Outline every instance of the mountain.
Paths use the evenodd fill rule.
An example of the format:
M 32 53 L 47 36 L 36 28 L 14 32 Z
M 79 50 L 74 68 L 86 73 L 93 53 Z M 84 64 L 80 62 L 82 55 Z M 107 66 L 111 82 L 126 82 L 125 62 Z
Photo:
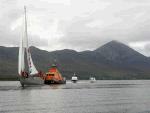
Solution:
M 123 66 L 137 68 L 139 70 L 144 70 L 142 69 L 146 70 L 145 69 L 149 70 L 150 61 L 149 58 L 143 55 L 129 47 L 124 44 L 117 41 L 112 41 L 95 50 L 95 52 L 100 53 L 100 55 L 104 57 L 108 60 L 113 62 L 118 65 Z
M 127 46 L 120 42 L 116 41 L 112 41 L 95 50 L 95 52 L 101 53 L 101 55 L 105 57 L 109 60 L 114 60 L 112 61 L 120 62 L 125 59 L 131 59 L 137 57 L 135 56 L 144 58 L 145 56 L 141 54 Z
M 150 65 L 150 58 L 147 57 L 141 54 L 124 44 L 120 42 L 116 41 L 111 41 L 93 51 L 87 51 L 79 52 L 72 50 L 67 49 L 56 51 L 50 52 L 42 50 L 39 49 L 35 47 L 31 47 L 31 50 L 33 61 L 36 66 L 38 70 L 41 70 L 45 72 L 49 69 L 51 64 L 55 62 L 56 62 L 61 73 L 68 79 L 70 79 L 74 72 L 79 76 L 79 79 L 88 79 L 91 75 L 96 77 L 98 79 L 149 79 L 150 77 L 150 73 L 149 69 Z M 15 78 L 17 77 L 17 73 L 18 49 L 17 47 L 4 47 L 0 46 L 0 78 Z

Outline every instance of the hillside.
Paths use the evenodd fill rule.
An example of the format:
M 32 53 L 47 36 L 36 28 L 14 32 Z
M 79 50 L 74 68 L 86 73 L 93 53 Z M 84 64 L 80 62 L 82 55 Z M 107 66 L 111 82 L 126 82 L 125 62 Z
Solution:
M 96 76 L 97 79 L 149 79 L 150 77 L 150 73 L 149 69 L 150 65 L 150 59 L 147 57 L 141 54 L 129 47 L 124 44 L 117 41 L 112 41 L 104 45 L 93 51 L 89 51 L 77 52 L 73 50 L 68 50 L 68 49 L 50 52 L 45 51 L 34 47 L 31 47 L 31 51 L 33 60 L 38 70 L 41 70 L 45 72 L 49 69 L 50 65 L 56 60 L 59 69 L 63 75 L 64 76 L 68 78 L 66 79 L 70 79 L 74 72 L 76 72 L 80 79 L 88 79 L 90 75 Z M 0 46 L 0 78 L 16 78 L 17 76 L 17 64 L 18 48 L 14 47 L 11 48 L 5 47 Z

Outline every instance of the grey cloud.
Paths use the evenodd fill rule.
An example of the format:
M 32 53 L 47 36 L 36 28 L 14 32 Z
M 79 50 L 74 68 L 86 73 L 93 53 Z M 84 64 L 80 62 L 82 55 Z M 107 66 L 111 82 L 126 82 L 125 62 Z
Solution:
M 148 56 L 150 56 L 150 44 L 148 44 L 144 47 L 143 54 L 144 54 Z
M 58 39 L 55 44 L 61 45 L 62 48 L 66 48 L 78 50 L 80 51 L 89 49 L 91 50 L 95 49 L 103 44 L 112 40 L 118 40 L 126 44 L 133 42 L 150 41 L 150 14 L 149 16 L 150 8 L 150 1 L 146 0 L 88 0 L 84 0 L 80 3 L 85 3 L 79 5 L 80 1 L 71 0 L 70 4 L 66 5 L 54 3 L 49 3 L 44 0 L 44 2 L 39 0 L 34 4 L 33 0 L 28 0 L 22 3 L 17 0 L 2 0 L 0 6 L 0 14 L 1 12 L 0 19 L 1 23 L 0 24 L 0 45 L 18 45 L 20 36 L 20 32 L 19 27 L 13 31 L 10 28 L 10 24 L 11 24 L 22 15 L 23 11 L 23 6 L 26 2 L 30 9 L 30 14 L 35 15 L 41 16 L 41 18 L 36 18 L 40 20 L 39 26 L 42 26 L 44 30 L 43 31 L 48 29 L 52 22 L 56 19 L 58 20 L 58 30 L 62 31 L 63 36 Z M 42 47 L 49 48 L 48 42 L 48 38 L 43 37 L 36 35 L 32 35 L 29 33 L 30 40 L 30 44 L 38 47 Z M 138 49 L 139 52 L 146 54 L 150 49 L 148 45 L 142 49 Z M 103 3 L 108 3 L 105 7 L 101 8 Z M 56 48 L 52 48 L 55 50 Z
M 150 41 L 150 31 L 149 33 L 150 27 L 150 16 L 148 15 L 150 10 L 149 5 L 141 5 L 143 6 L 136 5 L 135 7 L 127 9 L 118 10 L 117 12 L 115 11 L 113 15 L 116 20 L 119 18 L 118 22 L 114 23 L 111 24 L 105 27 L 106 26 L 99 27 L 99 26 L 92 28 L 85 26 L 92 21 L 96 20 L 94 19 L 100 19 L 98 20 L 105 19 L 101 16 L 109 15 L 109 10 L 103 13 L 107 13 L 108 11 L 108 14 L 103 14 L 100 16 L 102 12 L 101 11 L 97 11 L 93 14 L 88 16 L 88 17 L 78 19 L 74 19 L 76 20 L 75 22 L 70 24 L 70 25 L 66 30 L 66 34 L 64 38 L 62 38 L 61 42 L 70 47 L 75 48 L 79 50 L 92 49 L 94 49 L 109 41 L 114 40 L 118 40 L 123 42 L 127 44 L 130 42 L 139 41 Z M 112 21 L 108 19 L 109 20 L 105 21 L 107 25 L 107 21 Z
M 47 47 L 48 45 L 48 41 L 46 39 L 42 39 L 38 36 L 29 35 L 29 45 L 35 46 L 38 47 Z

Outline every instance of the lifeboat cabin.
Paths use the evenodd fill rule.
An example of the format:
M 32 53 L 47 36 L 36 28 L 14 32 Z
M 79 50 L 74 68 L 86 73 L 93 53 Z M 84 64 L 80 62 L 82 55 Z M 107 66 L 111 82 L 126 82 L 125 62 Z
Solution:
M 46 74 L 45 80 L 45 84 L 65 84 L 66 83 L 66 79 L 63 77 L 62 76 L 60 72 L 58 70 L 56 65 L 54 63 L 52 66 Z

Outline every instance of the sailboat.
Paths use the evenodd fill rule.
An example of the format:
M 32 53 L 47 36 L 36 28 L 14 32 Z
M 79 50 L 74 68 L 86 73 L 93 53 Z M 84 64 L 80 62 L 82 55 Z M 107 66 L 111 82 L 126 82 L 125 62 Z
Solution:
M 20 82 L 22 86 L 27 85 L 40 85 L 44 84 L 44 74 L 40 71 L 41 72 L 37 71 L 37 70 L 33 62 L 31 55 L 30 49 L 28 45 L 28 40 L 27 25 L 26 11 L 26 7 L 24 5 L 24 29 L 23 36 L 21 38 L 19 49 L 18 64 L 18 70 Z M 24 62 L 27 61 L 27 63 Z M 26 60 L 25 58 L 26 56 Z

